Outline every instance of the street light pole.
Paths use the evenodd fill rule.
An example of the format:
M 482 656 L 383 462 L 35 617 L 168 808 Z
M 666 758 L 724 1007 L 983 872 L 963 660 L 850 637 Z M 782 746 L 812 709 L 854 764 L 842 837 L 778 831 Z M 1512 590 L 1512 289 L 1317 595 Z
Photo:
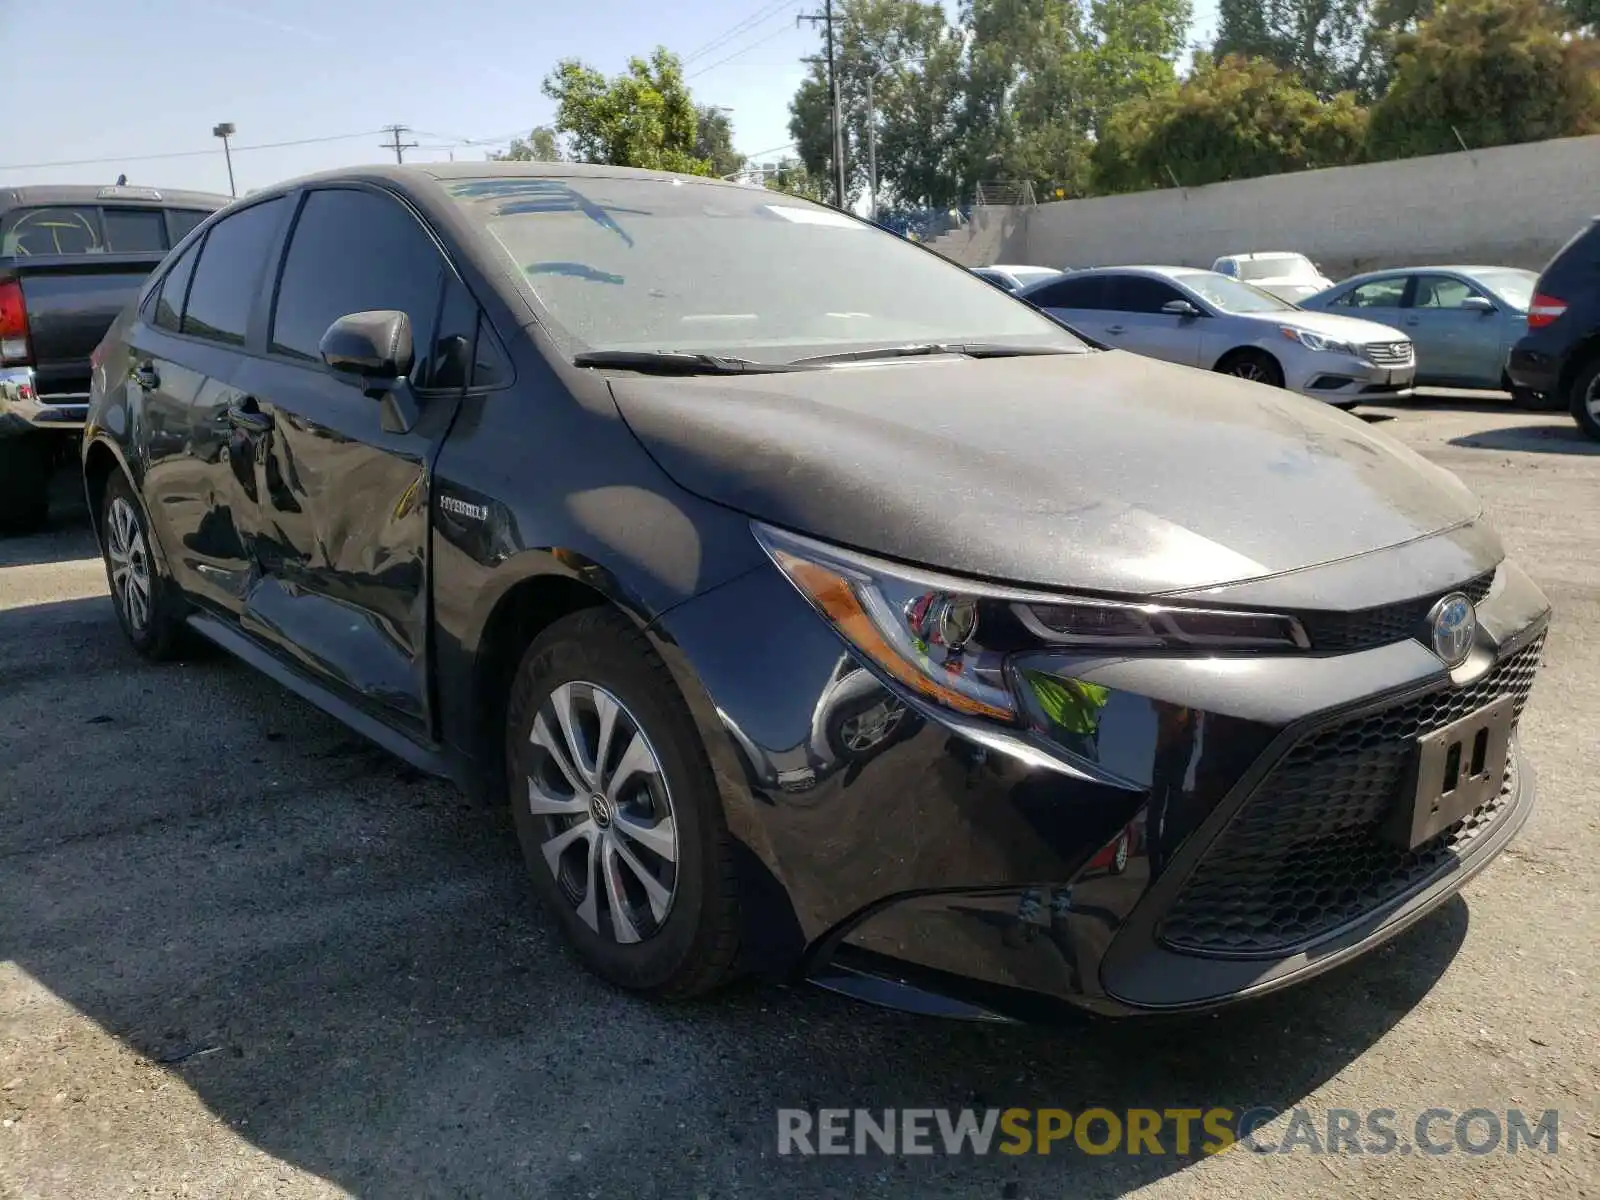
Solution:
M 868 136 L 868 163 L 870 198 L 870 219 L 875 223 L 878 218 L 878 179 L 876 159 L 876 115 L 873 96 L 872 75 L 868 74 L 865 80 L 865 93 L 867 110 Z
M 231 161 L 231 150 L 229 142 L 229 137 L 237 131 L 234 123 L 219 123 L 213 127 L 213 135 L 220 138 L 223 142 L 229 180 L 230 194 L 236 199 L 237 195 Z

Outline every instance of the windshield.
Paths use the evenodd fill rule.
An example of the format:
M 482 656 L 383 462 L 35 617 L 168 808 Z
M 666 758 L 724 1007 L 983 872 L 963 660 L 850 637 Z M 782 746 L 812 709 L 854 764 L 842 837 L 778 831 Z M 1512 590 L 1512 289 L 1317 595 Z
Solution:
M 514 263 L 552 323 L 552 333 L 568 354 L 600 350 L 680 350 L 779 362 L 839 351 L 924 343 L 1004 343 L 1069 350 L 1087 349 L 1062 327 L 967 271 L 895 236 L 844 214 L 764 189 L 654 179 L 604 177 L 498 178 L 448 182 L 445 189 Z
M 1316 277 L 1317 273 L 1313 265 L 1301 255 L 1284 255 L 1273 257 L 1239 261 L 1237 265 L 1237 277 L 1247 281 L 1275 278 L 1307 279 Z
M 1528 311 L 1538 276 L 1532 271 L 1508 268 L 1475 272 L 1472 277 L 1518 311 L 1524 313 Z
M 1225 312 L 1239 314 L 1293 311 L 1295 306 L 1255 286 L 1211 272 L 1196 272 L 1176 275 L 1172 277 L 1197 293 L 1215 307 Z

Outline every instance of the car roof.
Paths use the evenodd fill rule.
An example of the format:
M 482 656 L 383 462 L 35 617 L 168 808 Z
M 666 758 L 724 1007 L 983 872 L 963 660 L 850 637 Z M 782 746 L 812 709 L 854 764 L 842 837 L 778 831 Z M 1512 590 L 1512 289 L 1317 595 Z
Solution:
M 32 185 L 0 189 L 0 212 L 8 208 L 77 204 L 159 206 L 179 208 L 219 209 L 233 202 L 231 197 L 220 194 L 134 185 Z
M 1042 271 L 1061 272 L 1061 268 L 1052 267 L 1035 264 L 991 264 L 983 269 L 1002 271 Z
M 1372 270 L 1341 280 L 1337 286 L 1342 287 L 1352 284 L 1388 277 L 1432 273 L 1449 273 L 1472 276 L 1482 273 L 1527 270 L 1523 268 L 1491 265 L 1431 264 L 1418 266 L 1403 266 Z M 1527 271 L 1528 275 L 1538 273 L 1533 271 Z
M 1286 258 L 1305 259 L 1309 257 L 1299 252 L 1281 251 L 1258 251 L 1232 254 L 1219 256 L 1218 261 L 1227 259 L 1242 260 L 1256 260 Z

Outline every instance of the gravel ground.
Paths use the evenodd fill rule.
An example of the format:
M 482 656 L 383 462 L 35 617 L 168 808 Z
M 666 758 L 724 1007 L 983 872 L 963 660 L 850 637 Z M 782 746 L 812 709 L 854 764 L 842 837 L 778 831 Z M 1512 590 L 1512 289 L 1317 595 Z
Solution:
M 1462 895 L 1377 954 L 1291 993 L 1204 1018 L 1132 1023 L 1084 1021 L 1049 1030 L 933 1023 L 861 1007 L 810 989 L 743 988 L 685 1008 L 655 1008 L 610 991 L 575 968 L 529 902 L 507 817 L 469 807 L 449 787 L 423 779 L 261 677 L 219 656 L 165 668 L 141 665 L 119 638 L 80 504 L 49 533 L 0 546 L 0 1197 L 206 1196 L 923 1197 L 1271 1196 L 1600 1196 L 1600 969 L 1600 804 L 1590 786 L 1600 709 L 1600 446 L 1580 439 L 1570 420 L 1453 399 L 1396 411 L 1383 427 L 1461 475 L 1485 497 L 1511 549 L 1558 606 L 1547 659 L 1522 728 L 1542 786 L 1539 807 L 1515 845 Z M 1220 1105 L 1397 1110 L 1401 1130 L 1424 1108 L 1560 1110 L 1560 1152 L 1326 1157 L 1229 1152 L 1203 1160 L 1055 1152 L 1051 1157 L 777 1157 L 775 1109 L 787 1106 L 1088 1106 L 1117 1109 Z

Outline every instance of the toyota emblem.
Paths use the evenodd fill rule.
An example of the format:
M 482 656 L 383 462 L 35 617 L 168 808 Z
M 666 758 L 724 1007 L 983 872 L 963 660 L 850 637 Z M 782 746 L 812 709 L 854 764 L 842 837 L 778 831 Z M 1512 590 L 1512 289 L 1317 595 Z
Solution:
M 1453 668 L 1465 661 L 1472 647 L 1477 627 L 1476 613 L 1471 600 L 1461 593 L 1452 593 L 1439 600 L 1430 613 L 1431 643 L 1434 653 L 1449 666 Z

